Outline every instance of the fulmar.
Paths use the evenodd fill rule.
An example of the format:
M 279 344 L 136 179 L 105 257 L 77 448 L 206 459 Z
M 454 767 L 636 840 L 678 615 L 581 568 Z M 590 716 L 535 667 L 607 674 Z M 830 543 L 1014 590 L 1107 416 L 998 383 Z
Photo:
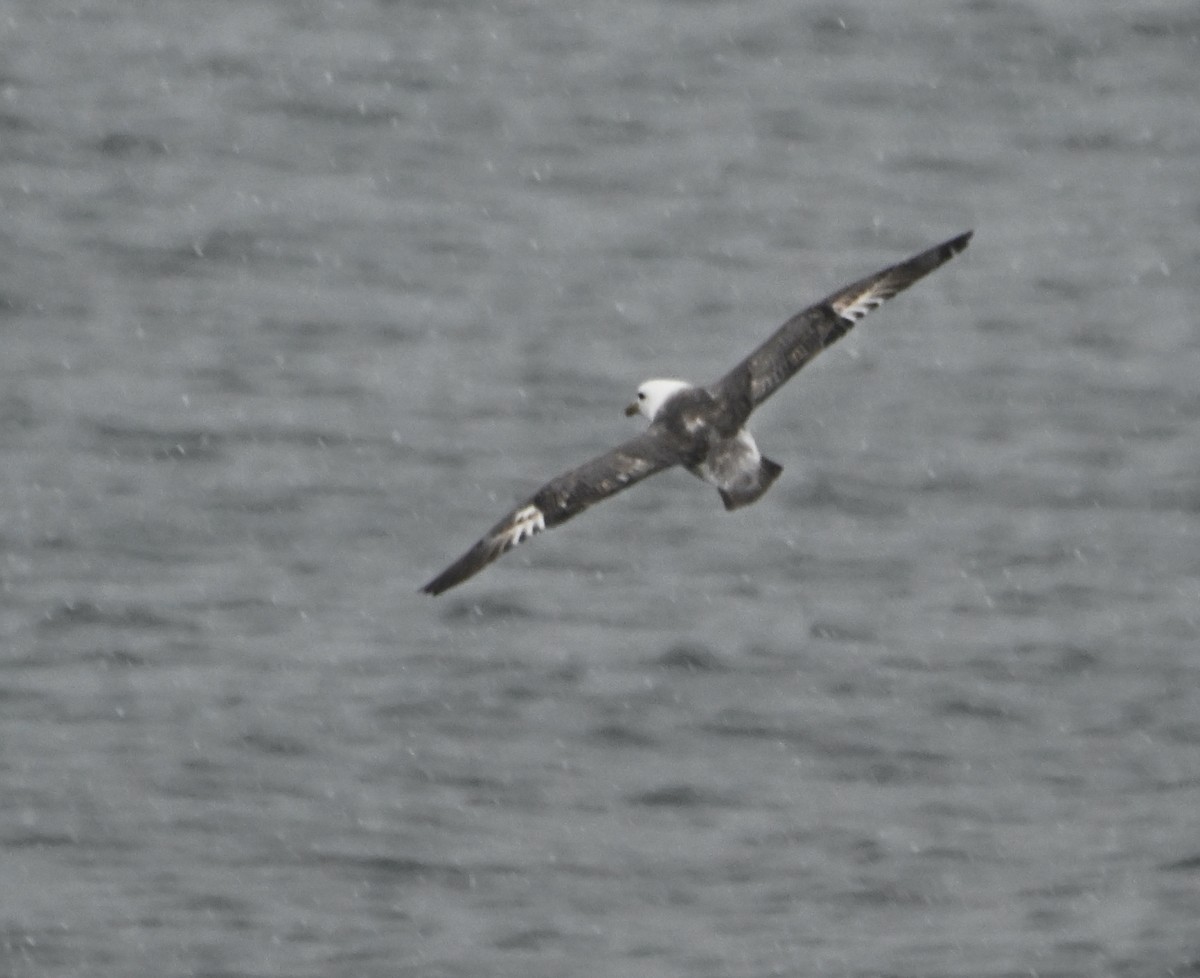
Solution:
M 727 511 L 737 509 L 758 500 L 779 476 L 783 466 L 762 454 L 746 425 L 753 411 L 820 352 L 845 335 L 861 318 L 965 249 L 974 233 L 969 231 L 853 283 L 791 317 L 777 331 L 720 379 L 704 387 L 681 380 L 659 378 L 645 381 L 624 413 L 643 416 L 651 422 L 642 433 L 597 457 L 552 479 L 506 515 L 463 555 L 419 590 L 435 596 L 467 580 L 509 550 L 543 530 L 562 524 L 588 508 L 657 473 L 678 465 L 715 487 Z

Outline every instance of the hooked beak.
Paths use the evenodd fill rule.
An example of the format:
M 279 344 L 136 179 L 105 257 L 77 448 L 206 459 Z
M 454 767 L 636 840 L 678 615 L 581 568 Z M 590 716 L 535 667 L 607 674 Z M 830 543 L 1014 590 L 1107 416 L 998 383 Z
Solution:
M 624 412 L 625 416 L 631 417 L 639 413 L 639 405 L 636 401 L 625 407 Z

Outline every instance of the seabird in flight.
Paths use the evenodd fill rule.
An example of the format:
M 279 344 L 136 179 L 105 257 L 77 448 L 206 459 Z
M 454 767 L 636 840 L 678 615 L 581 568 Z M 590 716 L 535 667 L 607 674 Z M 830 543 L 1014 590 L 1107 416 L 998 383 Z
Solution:
M 650 379 L 638 388 L 636 400 L 626 408 L 626 415 L 642 414 L 651 422 L 645 431 L 608 452 L 554 478 L 509 513 L 461 557 L 420 589 L 435 596 L 465 581 L 518 544 L 544 530 L 562 524 L 589 507 L 661 471 L 678 465 L 715 486 L 727 511 L 755 502 L 778 477 L 783 467 L 761 454 L 745 424 L 754 410 L 809 361 L 848 332 L 858 320 L 965 249 L 973 232 L 967 232 L 847 286 L 790 318 L 775 333 L 719 380 L 703 388 L 677 379 Z

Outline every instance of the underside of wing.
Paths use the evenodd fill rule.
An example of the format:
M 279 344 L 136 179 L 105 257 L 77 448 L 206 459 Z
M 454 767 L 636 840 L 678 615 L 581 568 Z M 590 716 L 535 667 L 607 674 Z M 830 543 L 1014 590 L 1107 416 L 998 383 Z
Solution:
M 517 545 L 544 530 L 561 524 L 591 506 L 654 474 L 681 462 L 678 448 L 664 425 L 652 425 L 645 432 L 610 451 L 550 481 L 500 521 L 466 553 L 420 589 L 425 593 L 437 595 L 465 581 Z
M 737 422 L 742 423 L 752 410 L 764 401 L 808 362 L 847 333 L 862 317 L 937 268 L 967 247 L 973 232 L 966 232 L 901 263 L 882 270 L 841 289 L 820 302 L 796 314 L 744 360 L 709 389 L 714 396 L 732 404 L 740 404 L 745 413 Z

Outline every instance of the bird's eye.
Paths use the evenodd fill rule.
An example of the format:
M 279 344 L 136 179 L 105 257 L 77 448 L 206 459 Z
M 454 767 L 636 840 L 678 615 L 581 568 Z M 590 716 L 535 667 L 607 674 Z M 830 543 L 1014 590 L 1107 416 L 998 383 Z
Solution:
M 638 399 L 640 400 L 644 400 L 646 396 L 644 392 L 640 391 L 639 391 L 637 395 Z

